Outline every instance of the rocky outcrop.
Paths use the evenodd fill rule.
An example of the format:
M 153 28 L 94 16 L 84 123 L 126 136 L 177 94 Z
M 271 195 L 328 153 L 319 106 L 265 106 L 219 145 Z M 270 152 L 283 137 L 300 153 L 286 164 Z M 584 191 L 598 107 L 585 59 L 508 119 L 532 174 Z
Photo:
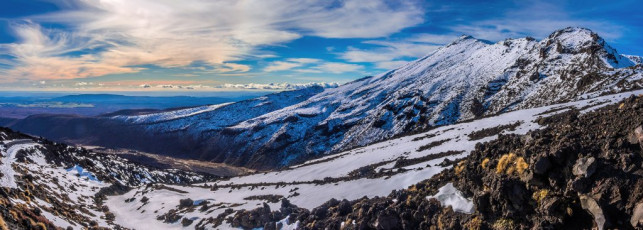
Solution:
M 621 103 L 583 114 L 573 110 L 538 121 L 549 128 L 530 132 L 525 136 L 501 136 L 498 140 L 479 146 L 462 165 L 462 172 L 455 177 L 456 186 L 473 198 L 477 211 L 486 223 L 495 223 L 509 218 L 517 228 L 586 228 L 595 227 L 601 229 L 633 229 L 632 219 L 636 219 L 636 206 L 643 198 L 643 166 L 642 149 L 638 142 L 632 142 L 632 136 L 643 122 L 643 97 L 632 96 Z M 515 155 L 510 162 L 503 161 L 504 156 Z M 519 170 L 524 162 L 524 170 Z

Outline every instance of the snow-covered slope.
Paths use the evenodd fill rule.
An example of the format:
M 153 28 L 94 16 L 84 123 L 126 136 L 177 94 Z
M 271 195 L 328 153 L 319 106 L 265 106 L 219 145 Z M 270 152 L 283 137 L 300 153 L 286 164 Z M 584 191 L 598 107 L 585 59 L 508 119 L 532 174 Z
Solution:
M 629 55 L 622 55 L 626 57 L 631 61 L 636 64 L 643 64 L 643 57 L 639 56 Z
M 345 199 L 350 200 L 363 197 L 386 196 L 393 190 L 406 188 L 432 176 L 451 166 L 446 159 L 452 160 L 465 157 L 472 151 L 477 143 L 494 140 L 501 134 L 524 134 L 531 130 L 542 128 L 536 121 L 541 117 L 547 117 L 575 108 L 584 113 L 619 101 L 632 95 L 640 95 L 643 90 L 568 103 L 515 111 L 473 121 L 444 126 L 426 132 L 394 139 L 313 160 L 278 171 L 260 173 L 186 186 L 167 186 L 172 189 L 161 189 L 153 187 L 140 187 L 120 196 L 110 197 L 105 203 L 116 215 L 115 222 L 125 227 L 138 228 L 153 226 L 159 229 L 174 229 L 199 227 L 228 229 L 232 227 L 225 217 L 232 217 L 237 211 L 254 209 L 266 205 L 272 210 L 280 210 L 280 198 L 286 198 L 294 205 L 308 209 L 315 208 L 333 198 L 339 200 Z M 149 200 L 145 202 L 140 202 L 140 194 L 144 194 Z M 193 205 L 180 205 L 188 199 Z
M 117 156 L 100 154 L 0 130 L 2 162 L 1 166 L 2 178 L 0 186 L 9 195 L 0 197 L 0 201 L 8 205 L 0 206 L 2 213 L 16 212 L 16 218 L 29 218 L 44 224 L 47 228 L 62 227 L 82 228 L 95 225 L 112 228 L 119 227 L 138 229 L 231 229 L 235 213 L 262 207 L 272 210 L 280 210 L 282 198 L 287 198 L 290 203 L 303 208 L 312 209 L 331 199 L 357 199 L 363 197 L 385 196 L 397 189 L 402 189 L 427 179 L 452 166 L 455 159 L 466 157 L 478 143 L 496 139 L 499 134 L 524 134 L 531 130 L 543 128 L 536 121 L 541 117 L 549 117 L 575 107 L 584 113 L 619 101 L 632 95 L 641 95 L 643 90 L 535 108 L 519 110 L 437 128 L 421 133 L 397 138 L 312 160 L 280 170 L 223 179 L 215 179 L 192 173 L 179 171 L 156 170 L 131 163 Z M 469 212 L 471 203 L 459 195 L 457 190 L 446 187 L 434 196 L 462 212 Z M 298 223 L 289 223 L 284 215 L 282 223 L 295 228 Z M 121 185 L 132 186 L 131 190 Z
M 259 116 L 303 101 L 307 99 L 311 96 L 323 91 L 324 88 L 317 86 L 312 86 L 306 88 L 263 96 L 255 99 L 246 100 L 235 103 L 229 103 L 196 107 L 166 112 L 134 116 L 115 116 L 111 118 L 139 125 L 144 125 L 146 129 L 154 131 L 172 132 L 187 129 L 193 132 L 197 133 L 220 129 L 236 124 L 239 122 Z
M 321 155 L 362 146 L 401 134 L 502 112 L 579 99 L 584 94 L 594 96 L 607 92 L 616 92 L 641 87 L 643 72 L 631 56 L 620 55 L 595 33 L 583 28 L 568 28 L 554 32 L 541 42 L 531 38 L 509 39 L 495 43 L 464 36 L 418 60 L 377 76 L 364 78 L 338 87 L 326 90 L 302 102 L 236 123 L 217 132 L 211 132 L 210 126 L 223 127 L 218 125 L 218 119 L 198 119 L 192 127 L 179 126 L 174 122 L 156 124 L 155 133 L 175 132 L 177 128 L 164 129 L 159 127 L 176 127 L 187 128 L 181 132 L 199 135 L 197 139 L 206 143 L 208 151 L 204 158 L 261 168 L 287 165 Z

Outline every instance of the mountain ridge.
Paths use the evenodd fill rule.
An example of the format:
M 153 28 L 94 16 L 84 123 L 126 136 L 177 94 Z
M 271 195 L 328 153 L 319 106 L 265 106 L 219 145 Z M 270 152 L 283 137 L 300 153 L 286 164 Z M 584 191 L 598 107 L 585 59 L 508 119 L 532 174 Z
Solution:
M 541 41 L 529 38 L 508 39 L 494 43 L 467 36 L 463 36 L 419 59 L 401 67 L 376 76 L 359 79 L 341 86 L 310 94 L 308 98 L 267 112 L 245 106 L 243 118 L 224 122 L 218 118 L 239 116 L 224 110 L 236 104 L 204 109 L 195 114 L 175 119 L 156 120 L 150 123 L 140 122 L 151 115 L 133 116 L 116 116 L 106 119 L 111 123 L 132 129 L 141 135 L 177 141 L 182 146 L 162 153 L 192 152 L 188 157 L 264 169 L 285 166 L 331 153 L 366 145 L 401 134 L 471 119 L 487 115 L 562 102 L 641 88 L 643 68 L 630 58 L 620 54 L 595 33 L 587 29 L 569 27 L 555 32 Z M 135 145 L 126 146 L 152 152 L 148 147 Z

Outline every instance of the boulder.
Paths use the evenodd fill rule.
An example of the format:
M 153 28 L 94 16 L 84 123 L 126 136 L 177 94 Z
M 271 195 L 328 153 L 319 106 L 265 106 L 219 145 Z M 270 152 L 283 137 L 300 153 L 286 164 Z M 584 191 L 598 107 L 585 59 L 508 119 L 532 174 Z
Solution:
M 551 163 L 547 157 L 540 157 L 534 164 L 534 173 L 539 174 L 544 174 L 548 171 L 551 166 Z
M 182 226 L 186 227 L 187 226 L 191 225 L 192 224 L 194 220 L 186 218 L 183 218 L 181 222 Z
M 605 215 L 604 217 L 603 211 L 596 200 L 591 197 L 584 195 L 579 195 L 580 199 L 582 208 L 587 211 L 592 215 L 597 226 L 599 230 L 603 230 L 605 228 L 606 220 Z
M 632 226 L 637 227 L 642 227 L 643 229 L 643 201 L 641 202 L 639 202 L 635 207 L 632 215 L 631 222 Z
M 594 157 L 589 157 L 585 158 L 580 158 L 578 159 L 573 167 L 572 172 L 575 176 L 579 176 L 587 178 L 591 176 L 596 170 L 596 161 Z
M 184 199 L 181 199 L 179 204 L 179 208 L 185 208 L 193 206 L 194 202 L 192 199 L 188 198 Z

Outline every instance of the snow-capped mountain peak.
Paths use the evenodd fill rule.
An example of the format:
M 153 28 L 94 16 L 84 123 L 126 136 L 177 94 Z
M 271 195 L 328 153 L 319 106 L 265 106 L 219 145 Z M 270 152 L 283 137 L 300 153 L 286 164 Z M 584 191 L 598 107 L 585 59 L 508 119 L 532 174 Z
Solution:
M 493 43 L 465 35 L 417 60 L 375 76 L 362 78 L 335 88 L 294 91 L 271 95 L 263 99 L 248 100 L 223 106 L 212 106 L 186 111 L 173 111 L 167 114 L 149 114 L 144 117 L 112 117 L 112 122 L 121 122 L 123 127 L 129 130 L 136 129 L 137 136 L 150 136 L 150 140 L 161 137 L 177 143 L 146 145 L 130 142 L 128 146 L 111 146 L 135 148 L 152 152 L 161 148 L 167 154 L 191 152 L 197 158 L 258 168 L 272 168 L 286 166 L 322 155 L 371 144 L 394 136 L 513 110 L 536 107 L 643 87 L 643 67 L 635 64 L 636 57 L 621 55 L 597 34 L 588 29 L 571 27 L 556 31 L 540 42 L 530 37 L 505 40 Z M 90 143 L 98 146 L 104 143 Z M 115 124 L 109 123 L 112 130 Z

